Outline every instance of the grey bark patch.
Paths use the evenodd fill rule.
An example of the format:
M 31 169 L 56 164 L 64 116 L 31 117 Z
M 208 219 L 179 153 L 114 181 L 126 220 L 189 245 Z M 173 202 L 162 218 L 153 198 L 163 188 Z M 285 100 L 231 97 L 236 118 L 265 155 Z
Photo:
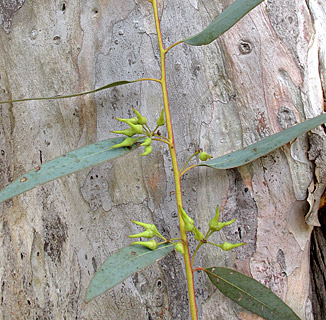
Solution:
M 169 307 L 171 314 L 171 319 L 182 320 L 188 320 L 189 318 L 188 302 L 187 291 L 186 285 L 185 276 L 182 270 L 182 265 L 176 257 L 176 253 L 174 251 L 173 253 L 159 261 L 160 266 L 161 265 L 163 272 L 169 299 Z
M 25 0 L 0 0 L 0 23 L 5 31 L 8 33 L 10 30 L 11 25 L 13 17 L 22 6 L 24 4 Z
M 221 215 L 221 221 L 228 221 L 236 217 L 236 221 L 231 225 L 224 228 L 223 232 L 226 236 L 228 242 L 235 243 L 244 242 L 247 244 L 236 249 L 237 257 L 238 259 L 243 260 L 249 257 L 254 253 L 256 248 L 257 222 L 258 208 L 248 188 L 244 183 L 242 178 L 237 169 L 227 171 L 230 184 L 229 195 L 224 209 Z
M 55 212 L 51 212 L 50 214 L 46 215 L 43 220 L 44 224 L 44 250 L 51 258 L 53 262 L 61 262 L 61 254 L 63 249 L 63 245 L 67 238 L 67 226 Z
M 292 110 L 286 106 L 281 106 L 277 114 L 277 117 L 278 121 L 283 129 L 286 129 L 298 123 L 297 122 L 297 121 L 294 114 Z
M 104 211 L 108 211 L 112 208 L 112 203 L 109 190 L 110 180 L 110 172 L 112 168 L 112 164 L 107 163 L 100 166 L 96 167 L 91 170 L 87 176 L 81 189 L 82 194 L 84 199 L 89 203 L 91 210 L 95 211 L 102 206 Z
M 146 309 L 148 319 L 170 319 L 168 308 L 166 308 L 167 304 L 168 298 L 167 286 L 163 275 L 160 270 L 154 265 L 148 268 L 147 268 L 145 272 L 141 271 L 135 274 L 132 278 L 134 285 L 142 299 Z
M 150 196 L 153 201 L 155 207 L 157 207 L 164 202 L 164 200 L 166 197 L 166 190 L 167 186 L 163 155 L 159 152 L 153 152 L 151 155 L 143 158 L 142 165 L 144 172 L 144 182 L 148 192 Z
M 267 2 L 268 11 L 270 20 L 275 31 L 280 39 L 286 43 L 291 49 L 294 53 L 296 50 L 296 46 L 297 38 L 299 34 L 299 25 L 297 13 L 296 8 L 296 4 L 295 0 L 290 0 L 286 2 L 282 2 L 269 0 Z
M 81 268 L 79 263 L 78 260 L 76 252 L 74 252 L 70 274 L 70 280 L 69 295 L 67 306 L 67 314 L 69 314 L 71 320 L 72 319 L 80 319 L 80 313 L 82 306 L 83 297 L 81 297 Z

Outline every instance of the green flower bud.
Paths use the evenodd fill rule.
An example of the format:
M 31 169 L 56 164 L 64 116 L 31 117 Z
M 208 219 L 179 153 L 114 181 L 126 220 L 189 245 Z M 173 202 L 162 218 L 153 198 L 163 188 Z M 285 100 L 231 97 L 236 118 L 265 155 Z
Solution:
M 133 145 L 138 139 L 139 138 L 134 138 L 128 137 L 119 144 L 114 145 L 109 148 L 111 149 L 123 147 L 129 147 Z
M 139 225 L 146 229 L 147 231 L 147 229 L 151 229 L 154 225 L 155 228 L 155 225 L 154 224 L 150 224 L 146 223 L 133 220 L 130 221 L 137 225 Z
M 153 148 L 151 145 L 145 147 L 145 152 L 141 154 L 141 156 L 145 156 L 150 154 L 151 152 L 152 154 Z
M 187 231 L 188 232 L 193 230 L 194 226 L 194 220 L 187 215 L 187 214 L 181 206 L 179 206 L 179 208 L 181 212 L 183 221 L 184 221 L 184 227 L 185 231 Z
M 209 225 L 210 229 L 213 230 L 214 230 L 214 228 L 218 225 L 219 215 L 219 206 L 217 205 L 215 217 L 214 218 L 210 220 Z
M 120 118 L 116 118 L 116 120 L 127 123 L 127 122 L 131 122 L 131 123 L 136 125 L 137 123 L 138 125 L 138 117 L 132 117 L 134 118 L 126 119 Z
M 137 116 L 138 118 L 138 123 L 142 125 L 146 124 L 147 122 L 147 118 L 142 116 L 134 107 L 133 110 Z
M 159 126 L 163 126 L 165 124 L 164 113 L 164 109 L 163 109 L 160 116 L 157 120 L 157 125 Z
M 147 230 L 151 230 L 155 232 L 158 232 L 156 227 L 155 224 L 150 224 L 137 221 L 133 220 L 130 221 L 134 223 L 134 224 L 142 226 L 143 228 Z
M 193 227 L 192 232 L 194 233 L 195 237 L 196 240 L 199 241 L 203 240 L 204 238 L 204 237 L 203 233 L 199 231 L 196 227 Z
M 137 134 L 141 134 L 143 132 L 143 128 L 141 124 L 136 124 L 136 125 L 129 121 L 126 121 L 126 122 Z
M 140 233 L 132 235 L 128 235 L 129 238 L 136 238 L 140 237 L 151 238 L 154 236 L 155 236 L 155 234 L 152 230 L 148 229 L 149 230 L 146 230 Z
M 155 250 L 158 246 L 159 245 L 156 240 L 153 239 L 153 240 L 142 242 L 144 241 L 139 241 L 131 243 L 131 245 L 142 245 L 146 247 L 151 250 Z
M 226 226 L 227 226 L 233 223 L 236 219 L 236 218 L 233 219 L 229 221 L 225 222 L 220 222 L 218 221 L 219 217 L 219 208 L 217 205 L 216 213 L 215 217 L 209 222 L 210 231 L 211 230 L 214 232 L 219 231 Z
M 180 252 L 183 256 L 185 252 L 183 243 L 179 242 L 180 243 L 176 243 L 175 246 L 175 250 L 179 252 Z
M 233 249 L 240 246 L 244 245 L 246 243 L 241 243 L 233 244 L 226 242 L 224 242 L 224 243 L 220 245 L 216 245 L 219 246 L 222 250 L 227 251 Z
M 130 137 L 136 134 L 137 133 L 134 129 L 130 128 L 129 129 L 121 130 L 115 130 L 109 131 L 116 134 L 123 134 L 129 137 Z
M 205 152 L 201 152 L 199 155 L 199 158 L 201 161 L 205 161 L 209 159 L 210 158 L 211 158 L 213 157 Z
M 156 236 L 160 238 L 165 239 L 158 231 L 156 226 L 154 225 L 156 224 L 150 224 L 137 221 L 131 220 L 133 223 L 141 226 L 147 231 L 151 231 L 145 234 L 145 236 L 143 235 L 138 234 L 138 237 L 147 237 L 146 234 L 147 235 L 153 234 L 150 238 L 154 236 Z M 137 235 L 130 235 L 129 237 L 133 238 L 137 237 Z M 141 234 L 143 234 L 142 232 Z
M 148 139 L 147 137 L 141 145 L 142 146 L 150 146 L 152 141 L 152 139 L 148 137 Z
M 233 223 L 236 219 L 237 218 L 235 218 L 231 220 L 226 222 L 218 222 L 218 224 L 215 229 L 213 229 L 211 230 L 218 231 L 225 227 L 226 226 L 227 226 Z

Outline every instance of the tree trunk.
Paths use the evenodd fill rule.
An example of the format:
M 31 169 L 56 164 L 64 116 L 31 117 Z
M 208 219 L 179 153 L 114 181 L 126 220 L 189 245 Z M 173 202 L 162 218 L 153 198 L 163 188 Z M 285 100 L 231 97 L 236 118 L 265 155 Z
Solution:
M 172 253 L 158 263 L 138 273 L 102 296 L 85 305 L 83 301 L 87 286 L 92 276 L 109 254 L 131 242 L 126 235 L 139 232 L 129 219 L 155 223 L 162 233 L 171 238 L 179 236 L 171 163 L 166 147 L 155 144 L 153 153 L 147 157 L 139 157 L 141 150 L 123 158 L 38 187 L 1 204 L 0 249 L 1 306 L 0 316 L 5 319 L 189 319 L 183 259 L 180 254 Z M 267 1 L 255 9 L 218 40 L 205 47 L 193 47 L 183 44 L 172 49 L 167 56 L 168 88 L 179 160 L 181 164 L 200 147 L 215 157 L 246 146 L 274 133 L 319 114 L 324 110 L 326 49 L 326 4 L 317 0 Z M 310 237 L 313 225 L 318 225 L 317 211 L 325 186 L 325 163 L 322 159 L 326 133 L 320 128 L 263 158 L 236 169 L 219 171 L 207 168 L 199 168 L 188 172 L 182 181 L 185 208 L 202 230 L 206 230 L 218 203 L 222 209 L 221 218 L 226 221 L 236 216 L 237 221 L 215 237 L 215 242 L 246 242 L 246 245 L 231 252 L 223 252 L 207 245 L 196 258 L 195 264 L 199 266 L 228 266 L 253 277 L 269 287 L 292 307 L 301 319 L 312 320 L 309 273 Z M 40 96 L 51 96 L 85 91 L 119 80 L 132 80 L 144 77 L 159 77 L 159 54 L 150 2 L 144 0 L 78 1 L 42 1 L 20 0 L 4 2 L 0 0 L 1 41 L 0 52 L 0 100 Z M 162 110 L 160 87 L 154 82 L 142 82 L 99 92 L 93 95 L 61 100 L 38 101 L 1 105 L 0 142 L 0 186 L 4 186 L 33 168 L 71 150 L 113 136 L 108 130 L 123 128 L 114 117 L 131 117 L 131 107 L 135 106 L 154 123 Z M 166 47 L 201 30 L 233 1 L 160 0 L 160 11 L 164 42 Z M 215 290 L 204 274 L 195 273 L 195 285 L 200 319 L 257 319 Z M 304 216 L 309 210 L 307 224 Z

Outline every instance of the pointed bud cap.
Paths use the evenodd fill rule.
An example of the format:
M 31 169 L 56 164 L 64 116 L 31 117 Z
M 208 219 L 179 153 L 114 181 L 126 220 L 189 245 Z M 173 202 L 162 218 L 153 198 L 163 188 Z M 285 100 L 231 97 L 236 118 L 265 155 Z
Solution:
M 195 237 L 196 240 L 199 241 L 203 240 L 204 238 L 204 237 L 203 233 L 199 231 L 196 227 L 193 227 L 192 232 L 194 233 Z
M 214 218 L 210 220 L 209 225 L 210 229 L 213 230 L 217 227 L 219 218 L 219 206 L 217 205 L 215 217 Z
M 132 117 L 134 118 L 125 119 L 121 118 L 117 118 L 115 119 L 121 122 L 125 122 L 125 123 L 129 122 L 136 125 L 137 123 L 138 125 L 138 117 Z
M 163 109 L 160 116 L 157 120 L 157 125 L 159 126 L 163 126 L 165 124 L 164 113 L 164 109 Z
M 145 147 L 145 152 L 141 154 L 141 156 L 145 156 L 150 154 L 151 152 L 152 154 L 153 148 L 151 145 Z
M 184 227 L 185 231 L 187 231 L 188 232 L 193 230 L 194 226 L 194 221 L 191 217 L 190 218 L 181 206 L 179 206 L 179 208 L 181 212 L 182 219 L 184 222 Z
M 146 231 L 149 230 L 153 235 L 151 236 L 155 236 L 160 238 L 166 240 L 165 237 L 160 234 L 155 225 L 156 224 L 150 224 L 137 221 L 131 220 L 134 223 L 143 227 Z M 136 235 L 134 236 L 128 236 L 131 237 L 136 237 Z M 143 234 L 141 237 L 145 237 Z M 149 232 L 148 235 L 150 234 Z
M 211 158 L 213 157 L 205 152 L 201 152 L 199 155 L 199 158 L 201 161 L 205 161 L 209 159 L 210 158 Z
M 234 221 L 235 223 L 236 218 L 235 218 L 231 220 L 226 222 L 219 222 L 217 227 L 217 231 L 218 231 L 225 227 L 226 226 L 231 225 Z
M 140 233 L 132 235 L 128 235 L 129 238 L 136 238 L 140 237 L 151 238 L 154 236 L 155 236 L 155 234 L 152 230 L 148 229 L 149 230 L 146 230 Z
M 142 242 L 143 241 L 139 241 L 131 243 L 131 245 L 142 245 L 146 247 L 151 250 L 155 250 L 158 246 L 159 245 L 156 241 L 156 240 L 153 239 L 153 240 Z
M 142 146 L 150 146 L 152 141 L 152 139 L 148 137 L 148 139 L 147 137 L 141 145 Z
M 143 128 L 141 124 L 133 124 L 132 122 L 128 121 L 125 122 L 138 134 L 142 134 L 143 130 Z
M 142 125 L 146 124 L 147 122 L 147 118 L 142 116 L 134 107 L 133 110 L 137 116 L 138 118 L 138 123 Z
M 136 134 L 137 133 L 134 129 L 130 128 L 123 130 L 115 130 L 109 131 L 116 134 L 123 134 L 129 137 L 130 137 Z
M 132 220 L 130 221 L 134 223 L 134 224 L 142 226 L 144 229 L 149 230 L 157 230 L 156 226 L 154 225 L 156 224 L 150 224 L 138 221 Z
M 139 138 L 134 138 L 128 137 L 119 144 L 114 145 L 109 148 L 111 149 L 123 147 L 129 147 L 133 145 L 138 139 Z
M 180 252 L 183 256 L 185 252 L 183 243 L 179 242 L 180 243 L 175 244 L 175 250 L 179 252 Z
M 240 246 L 244 245 L 246 243 L 241 243 L 233 244 L 226 242 L 224 242 L 224 243 L 220 245 L 216 245 L 219 246 L 222 250 L 227 251 L 233 249 Z

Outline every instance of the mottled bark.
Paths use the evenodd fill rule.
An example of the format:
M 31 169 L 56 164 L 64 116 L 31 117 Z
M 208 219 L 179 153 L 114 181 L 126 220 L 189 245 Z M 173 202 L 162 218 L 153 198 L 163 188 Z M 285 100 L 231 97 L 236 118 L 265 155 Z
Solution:
M 182 255 L 172 253 L 160 262 L 137 274 L 87 305 L 82 304 L 85 292 L 92 275 L 109 254 L 131 242 L 126 235 L 140 231 L 129 222 L 131 218 L 147 222 L 154 222 L 162 233 L 169 237 L 177 237 L 178 231 L 171 163 L 165 146 L 157 145 L 149 157 L 138 157 L 141 150 L 119 160 L 47 184 L 1 204 L 0 240 L 1 318 L 8 319 L 189 319 Z M 326 21 L 325 4 L 321 1 L 290 0 L 286 1 L 266 1 L 215 42 L 205 47 L 192 47 L 182 44 L 171 50 L 167 57 L 169 94 L 179 160 L 183 162 L 200 146 L 215 157 L 240 148 L 301 121 L 320 114 L 324 109 L 326 49 L 325 28 Z M 269 287 L 292 307 L 302 319 L 312 320 L 309 269 L 310 235 L 325 186 L 322 151 L 326 133 L 320 128 L 277 151 L 241 168 L 224 171 L 201 168 L 190 171 L 183 179 L 185 209 L 205 231 L 218 203 L 222 208 L 222 220 L 237 217 L 237 221 L 218 235 L 214 241 L 247 242 L 246 246 L 226 253 L 208 246 L 196 257 L 196 264 L 203 266 L 228 266 L 252 276 Z M 145 76 L 159 77 L 159 54 L 150 3 L 144 0 L 32 1 L 0 1 L 1 28 L 0 33 L 0 99 L 55 95 L 92 89 L 117 80 L 131 80 Z M 159 116 L 162 106 L 160 87 L 156 83 L 141 82 L 74 99 L 27 102 L 0 106 L 0 182 L 1 188 L 25 172 L 72 149 L 113 136 L 108 130 L 122 128 L 113 118 L 131 116 L 131 106 L 135 106 L 153 122 Z M 167 0 L 159 2 L 164 43 L 166 47 L 199 31 L 232 1 Z M 216 291 L 204 274 L 197 273 L 195 278 L 200 319 L 256 319 Z M 309 226 L 303 217 L 309 211 Z

